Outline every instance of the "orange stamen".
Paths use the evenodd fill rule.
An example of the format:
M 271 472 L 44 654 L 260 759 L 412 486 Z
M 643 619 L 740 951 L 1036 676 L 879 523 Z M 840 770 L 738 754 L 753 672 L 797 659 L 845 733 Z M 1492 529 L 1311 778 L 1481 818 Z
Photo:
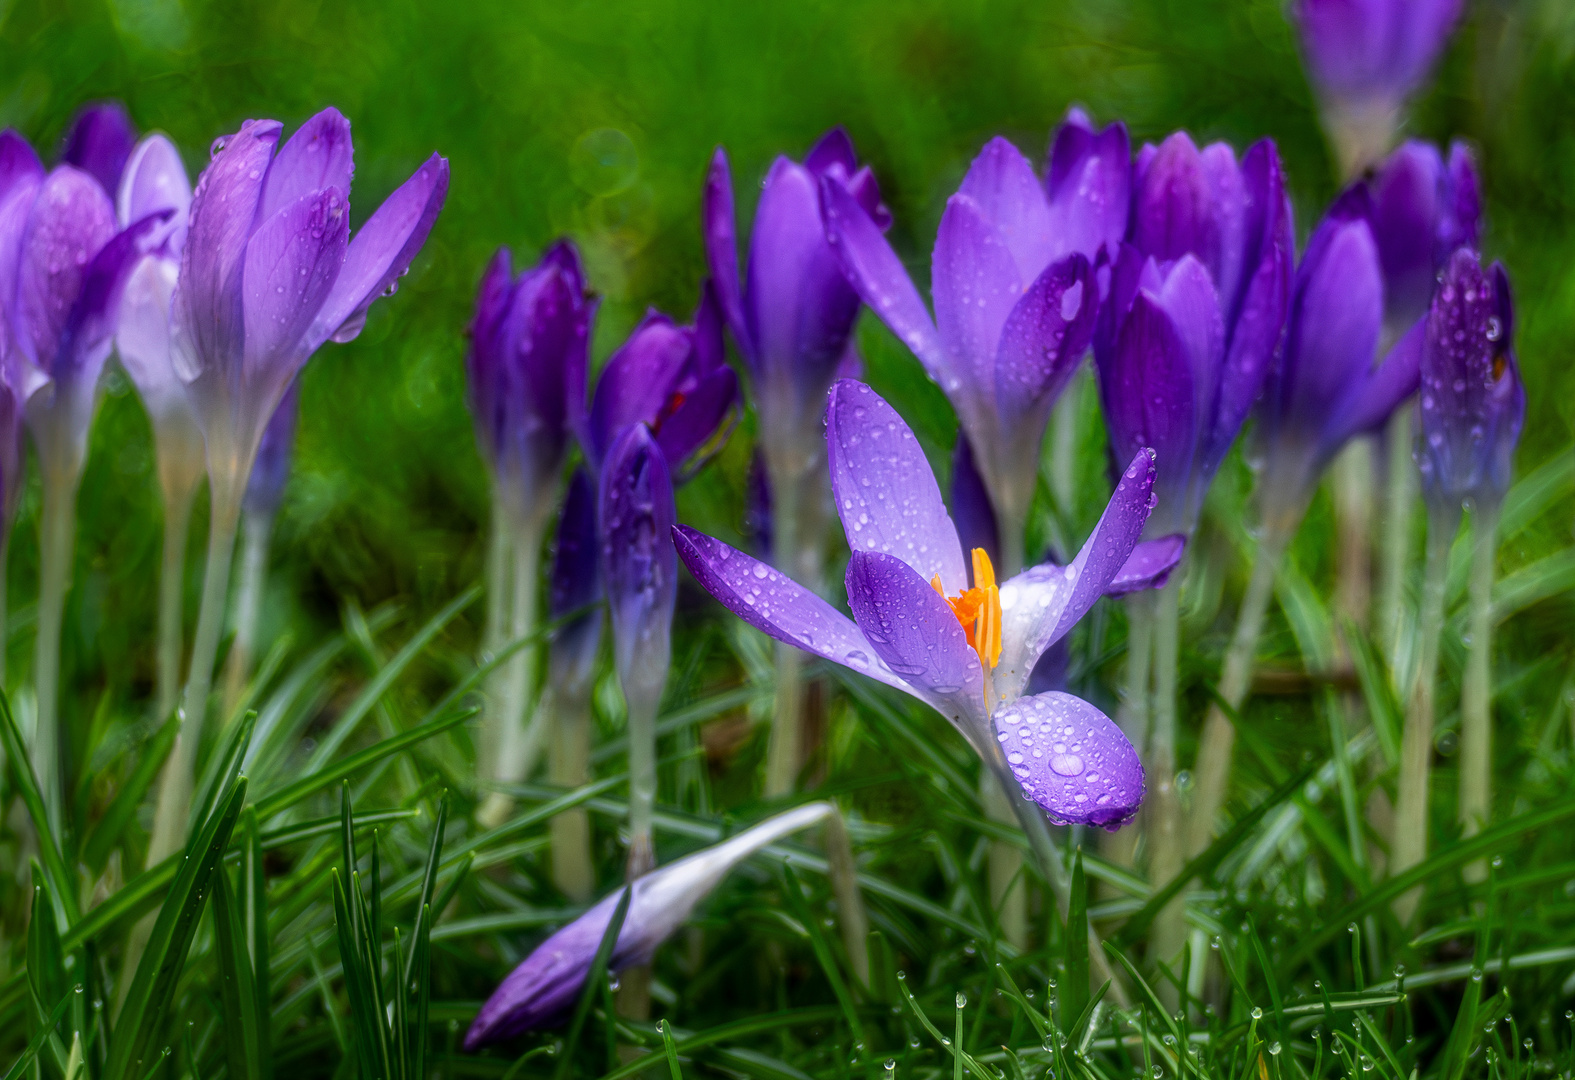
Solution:
M 968 645 L 974 649 L 987 670 L 992 670 L 998 663 L 1002 648 L 1001 636 L 1002 614 L 999 592 L 991 561 L 983 548 L 975 548 L 972 552 L 973 586 L 954 597 L 947 597 L 938 574 L 932 579 L 931 585 L 949 605 L 965 632 Z

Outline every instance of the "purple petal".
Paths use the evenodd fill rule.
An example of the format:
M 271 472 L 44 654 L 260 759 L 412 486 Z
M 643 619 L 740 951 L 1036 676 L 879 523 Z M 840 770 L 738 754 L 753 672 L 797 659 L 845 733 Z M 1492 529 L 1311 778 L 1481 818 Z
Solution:
M 1135 817 L 1145 793 L 1145 776 L 1137 752 L 1118 726 L 1094 706 L 1069 694 L 1053 691 L 1012 701 L 998 710 L 992 720 L 1010 769 L 1022 787 L 1023 794 L 1044 809 L 1055 824 L 1090 824 L 1113 831 Z
M 1311 74 L 1324 94 L 1357 105 L 1395 108 L 1421 84 L 1439 54 L 1460 13 L 1462 0 L 1414 0 L 1408 4 L 1389 0 L 1300 0 L 1292 7 Z
M 1245 231 L 1250 198 L 1245 179 L 1229 144 L 1218 142 L 1203 148 L 1200 158 L 1210 191 L 1210 212 L 1218 238 L 1218 246 L 1214 261 L 1206 263 L 1223 305 L 1227 307 L 1239 289 L 1247 256 Z M 1198 258 L 1204 258 L 1204 253 L 1198 252 Z
M 1033 453 L 1032 468 L 1037 472 L 1037 450 L 1050 407 L 1066 386 L 1090 344 L 1098 305 L 1097 290 L 1086 258 L 1076 253 L 1048 266 L 1012 309 L 1001 334 L 995 368 L 995 404 L 1003 428 L 1010 431 L 1025 424 L 1029 430 L 1027 439 L 1015 448 L 1019 453 Z
M 726 366 L 713 370 L 683 394 L 681 404 L 659 417 L 656 435 L 664 455 L 680 469 L 675 481 L 682 484 L 719 450 L 737 417 L 741 402 L 736 373 Z M 698 454 L 699 458 L 694 463 L 689 459 Z
M 282 127 L 275 121 L 247 121 L 236 135 L 215 141 L 213 159 L 199 178 L 192 202 L 173 315 L 187 344 L 183 351 L 199 372 L 211 364 L 239 364 L 244 341 L 240 263 L 253 227 L 263 179 Z M 197 372 L 183 372 L 183 376 L 194 377 Z
M 65 164 L 50 172 L 39 188 L 27 218 L 18 253 L 16 292 L 9 322 L 14 345 L 44 374 L 54 378 L 71 377 L 66 370 L 56 370 L 61 363 L 71 364 L 74 313 L 90 274 L 93 259 L 116 232 L 113 208 L 108 195 L 91 175 Z
M 654 708 L 666 682 L 671 650 L 671 627 L 677 591 L 677 556 L 671 536 L 676 517 L 671 476 L 659 446 L 643 423 L 628 428 L 614 443 L 605 462 L 599 484 L 598 513 L 602 547 L 602 569 L 611 613 L 616 660 L 623 689 L 631 703 L 642 696 Z
M 1426 337 L 1426 317 L 1418 320 L 1391 350 L 1379 367 L 1347 390 L 1342 400 L 1330 413 L 1318 442 L 1320 458 L 1327 461 L 1351 437 L 1381 428 L 1399 406 L 1417 392 L 1420 382 L 1420 368 Z
M 1072 109 L 1055 134 L 1046 183 L 1050 204 L 1050 229 L 1059 253 L 1080 252 L 1093 263 L 1103 255 L 1107 260 L 1113 260 L 1126 233 L 1131 200 L 1131 150 L 1125 125 L 1117 121 L 1097 133 L 1081 110 Z
M 116 198 L 116 215 L 122 227 L 158 211 L 174 210 L 169 228 L 173 231 L 168 250 L 177 258 L 183 242 L 192 199 L 192 189 L 179 153 L 164 135 L 152 134 L 137 145 L 127 162 Z
M 855 621 L 882 661 L 929 700 L 939 699 L 960 710 L 973 709 L 984 699 L 982 666 L 954 612 L 942 597 L 904 561 L 884 553 L 855 551 L 850 558 L 845 580 L 850 605 Z
M 961 386 L 941 383 L 955 402 L 959 395 L 974 398 L 975 408 L 987 409 L 996 354 L 1005 324 L 1029 279 L 1023 276 L 1002 232 L 985 218 L 980 207 L 961 193 L 949 199 L 938 232 L 932 260 L 932 286 L 937 325 L 941 340 L 963 378 Z M 968 417 L 974 410 L 959 402 L 958 411 Z
M 908 693 L 915 690 L 887 667 L 859 628 L 822 598 L 770 566 L 689 527 L 678 524 L 672 534 L 680 557 L 700 585 L 736 616 L 772 638 L 844 666 Z
M 930 377 L 944 387 L 955 385 L 964 373 L 951 361 L 908 273 L 871 216 L 848 189 L 828 178 L 821 181 L 821 207 L 828 240 L 837 254 L 845 274 L 866 304 L 921 361 Z
M 258 211 L 259 223 L 308 195 L 330 188 L 337 188 L 348 200 L 354 171 L 353 148 L 349 122 L 336 108 L 329 107 L 307 120 L 279 150 L 269 167 Z
M 1004 138 L 996 137 L 989 141 L 973 162 L 956 195 L 967 199 L 1004 242 L 1016 266 L 1015 280 L 1023 282 L 1035 280 L 1059 250 L 1066 250 L 1053 233 L 1050 211 L 1045 191 L 1029 162 L 1016 147 Z M 937 318 L 941 320 L 940 303 L 937 298 Z M 943 217 L 942 232 L 947 227 Z
M 856 153 L 850 137 L 844 128 L 839 125 L 829 130 L 818 140 L 805 157 L 804 167 L 816 175 L 829 173 L 839 166 L 846 176 L 851 176 L 858 168 Z
M 965 433 L 959 431 L 954 450 L 951 489 L 952 518 L 958 525 L 959 540 L 965 553 L 980 548 L 984 549 L 994 564 L 999 564 L 1001 557 L 997 521 L 987 488 L 974 462 L 974 456 Z
M 585 607 L 589 610 L 559 628 L 554 635 L 549 656 L 555 684 L 586 686 L 594 673 L 602 626 L 601 589 L 596 522 L 596 492 L 586 470 L 577 468 L 570 482 L 557 528 L 556 546 L 549 583 L 549 615 L 556 620 Z
M 1371 224 L 1383 270 L 1386 303 L 1394 318 L 1408 324 L 1425 310 L 1435 282 L 1435 249 L 1438 238 L 1441 186 L 1445 169 L 1437 148 L 1411 139 L 1394 152 L 1370 184 L 1373 208 Z
M 1105 589 L 1105 596 L 1116 596 L 1144 590 L 1162 588 L 1168 581 L 1171 572 L 1179 563 L 1185 552 L 1186 535 L 1173 534 L 1153 540 L 1140 542 Z
M 299 379 L 292 381 L 265 427 L 244 497 L 244 508 L 248 514 L 271 517 L 279 506 L 290 472 L 299 407 Z
M 169 319 L 171 302 L 178 274 L 178 265 L 174 260 L 157 255 L 145 255 L 131 272 L 123 290 L 116 328 L 116 348 L 122 364 L 144 402 L 155 427 L 159 428 L 172 412 L 190 419 L 191 409 L 185 386 L 174 369 Z
M 755 349 L 744 320 L 743 297 L 738 265 L 734 199 L 728 158 L 724 149 L 719 146 L 713 156 L 704 188 L 702 215 L 705 251 L 708 269 L 729 328 L 741 352 L 754 363 Z
M 0 132 L 0 201 L 4 201 L 11 194 L 13 187 L 23 180 L 41 181 L 46 172 L 36 152 L 28 142 L 12 128 Z
M 348 208 L 342 190 L 331 188 L 303 196 L 261 224 L 247 245 L 243 274 L 246 383 L 258 387 L 261 399 L 250 406 L 264 410 L 257 419 L 258 427 L 270 415 L 291 378 L 311 353 L 302 341 L 334 284 L 344 259 L 348 230 Z
M 79 113 L 65 139 L 60 161 L 81 169 L 95 178 L 106 193 L 113 197 L 120 184 L 122 172 L 137 140 L 136 131 L 123 105 L 113 100 L 88 106 Z
M 434 153 L 410 178 L 385 200 L 354 236 L 345 255 L 343 269 L 312 330 L 310 340 L 313 350 L 327 340 L 343 343 L 354 339 L 364 326 L 369 308 L 379 297 L 391 295 L 424 244 L 446 200 L 449 182 L 449 162 Z
M 926 582 L 938 575 L 950 595 L 962 591 L 968 582 L 960 545 L 930 466 L 911 430 L 898 414 L 865 384 L 847 380 L 833 386 L 827 412 L 826 435 L 834 500 L 852 551 L 877 551 L 895 556 L 911 565 Z
M 630 425 L 637 423 L 655 424 L 673 398 L 693 348 L 688 334 L 660 312 L 651 312 L 609 359 L 599 376 L 590 413 L 587 455 L 596 470 L 613 440 Z
M 1213 192 L 1201 153 L 1186 132 L 1176 132 L 1163 142 L 1148 164 L 1135 193 L 1132 226 L 1133 242 L 1143 253 L 1163 263 L 1191 254 L 1208 266 L 1218 266 L 1221 239 L 1215 218 Z
M 1482 203 L 1479 178 L 1471 149 L 1467 144 L 1457 141 L 1451 144 L 1447 174 L 1448 197 L 1440 229 L 1439 264 L 1458 247 L 1478 247 L 1481 227 Z

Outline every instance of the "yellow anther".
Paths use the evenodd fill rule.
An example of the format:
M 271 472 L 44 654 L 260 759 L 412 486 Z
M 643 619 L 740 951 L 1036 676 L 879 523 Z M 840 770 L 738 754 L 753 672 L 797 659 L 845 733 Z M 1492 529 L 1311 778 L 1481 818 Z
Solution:
M 972 552 L 973 586 L 955 597 L 947 597 L 939 575 L 932 578 L 931 585 L 946 601 L 965 631 L 967 642 L 976 652 L 988 671 L 998 664 L 1001 651 L 1002 607 L 992 563 L 984 548 L 975 548 Z

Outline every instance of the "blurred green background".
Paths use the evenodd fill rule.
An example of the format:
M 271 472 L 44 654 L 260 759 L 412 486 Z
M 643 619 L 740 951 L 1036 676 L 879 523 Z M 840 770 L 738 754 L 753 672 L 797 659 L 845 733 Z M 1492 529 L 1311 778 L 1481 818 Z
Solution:
M 358 154 L 352 212 L 358 222 L 434 148 L 450 158 L 454 176 L 447 209 L 399 296 L 379 304 L 365 333 L 351 346 L 327 346 L 304 374 L 298 461 L 278 530 L 264 639 L 288 629 L 303 638 L 338 626 L 345 601 L 369 607 L 398 597 L 419 618 L 479 577 L 487 486 L 465 408 L 462 355 L 472 293 L 483 263 L 500 243 L 529 260 L 560 233 L 578 241 L 603 302 L 594 353 L 602 359 L 650 304 L 687 318 L 704 272 L 698 230 L 699 186 L 714 146 L 729 149 L 744 219 L 754 211 L 751 190 L 777 153 L 800 155 L 825 128 L 843 123 L 876 171 L 896 221 L 892 236 L 922 285 L 939 210 L 983 140 L 1003 132 L 1037 160 L 1065 107 L 1080 102 L 1102 122 L 1122 117 L 1140 141 L 1180 128 L 1238 145 L 1272 135 L 1286 159 L 1303 237 L 1336 184 L 1281 0 L 938 0 L 774 3 L 342 0 L 0 0 L 0 124 L 15 125 L 48 156 L 79 106 L 96 98 L 122 98 L 140 127 L 165 129 L 183 149 L 194 178 L 212 139 L 259 115 L 294 124 L 331 103 L 352 119 Z M 1466 137 L 1478 145 L 1488 200 L 1487 252 L 1510 265 L 1522 312 L 1518 345 L 1531 395 L 1521 472 L 1569 445 L 1575 386 L 1575 6 L 1564 0 L 1478 0 L 1413 115 L 1412 133 L 1434 139 Z M 112 375 L 83 487 L 77 569 L 68 618 L 65 678 L 80 716 L 103 690 L 140 698 L 149 692 L 160 521 L 146 421 L 124 377 Z M 912 420 L 938 458 L 949 446 L 953 422 L 943 399 L 894 340 L 868 318 L 862 336 L 871 379 Z M 736 438 L 719 465 L 683 493 L 684 516 L 721 535 L 737 535 L 748 438 Z M 30 495 L 11 550 L 13 672 L 26 672 L 36 568 L 36 495 Z M 202 559 L 193 557 L 188 588 L 193 613 Z M 201 506 L 192 551 L 201 552 Z

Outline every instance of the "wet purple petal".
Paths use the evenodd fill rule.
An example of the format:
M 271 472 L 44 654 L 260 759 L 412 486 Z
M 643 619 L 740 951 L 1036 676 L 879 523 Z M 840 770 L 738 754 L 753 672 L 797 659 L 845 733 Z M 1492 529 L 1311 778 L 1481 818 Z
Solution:
M 1037 472 L 1037 448 L 1051 407 L 1069 381 L 1090 344 L 1098 305 L 1097 292 L 1087 260 L 1079 253 L 1047 266 L 1011 310 L 1000 336 L 994 375 L 994 398 L 1003 429 L 1009 432 L 1025 427 L 1029 434 L 1020 451 L 1033 456 L 1033 466 Z
M 258 386 L 265 401 L 275 403 L 308 355 L 303 349 L 303 337 L 341 272 L 348 235 L 348 207 L 342 189 L 331 188 L 307 194 L 287 205 L 259 226 L 247 245 L 242 280 L 245 335 L 245 366 L 249 381 Z
M 1026 796 L 1043 808 L 1056 824 L 1091 824 L 1114 831 L 1136 815 L 1145 793 L 1144 772 L 1136 750 L 1114 722 L 1089 703 L 1071 695 L 1053 691 L 1012 701 L 997 710 L 992 720 L 1008 764 Z
M 753 362 L 755 347 L 745 323 L 742 288 L 738 265 L 734 199 L 728 158 L 724 149 L 719 146 L 713 155 L 704 190 L 702 214 L 705 252 L 710 275 L 729 328 L 741 352 Z
M 0 132 L 0 203 L 9 197 L 14 186 L 20 182 L 29 179 L 36 181 L 42 180 L 45 170 L 36 152 L 28 142 L 14 130 L 9 128 Z
M 269 166 L 258 211 L 259 223 L 307 195 L 330 188 L 337 188 L 348 200 L 354 171 L 353 150 L 349 121 L 336 109 L 330 106 L 307 120 L 280 148 Z
M 1017 281 L 1026 282 L 1035 279 L 1059 250 L 1076 250 L 1064 248 L 1052 231 L 1052 222 L 1045 190 L 1026 157 L 1006 139 L 997 136 L 989 141 L 974 160 L 956 195 L 967 200 L 1003 241 L 1015 264 Z M 941 320 L 940 302 L 937 298 L 937 318 Z M 942 234 L 947 229 L 943 217 Z
M 1163 263 L 1192 254 L 1210 268 L 1218 266 L 1222 231 L 1215 215 L 1214 194 L 1201 152 L 1186 132 L 1177 132 L 1166 139 L 1152 156 L 1135 191 L 1132 227 L 1133 243 L 1147 255 Z
M 49 173 L 39 188 L 28 213 L 18 252 L 15 300 L 9 315 L 12 344 L 47 377 L 70 377 L 59 365 L 72 363 L 73 314 L 86 285 L 94 259 L 116 231 L 113 207 L 108 195 L 92 176 L 71 166 L 61 166 Z
M 1162 588 L 1168 581 L 1171 572 L 1179 563 L 1184 553 L 1187 539 L 1183 534 L 1174 534 L 1138 543 L 1127 560 L 1105 588 L 1105 596 L 1116 596 L 1144 590 Z
M 589 438 L 585 450 L 596 470 L 612 442 L 629 426 L 636 423 L 654 424 L 676 391 L 693 348 L 690 337 L 665 314 L 652 311 L 608 360 L 598 378 L 589 418 Z
M 1131 197 L 1131 166 L 1129 138 L 1124 124 L 1116 122 L 1097 132 L 1086 114 L 1074 107 L 1054 135 L 1045 184 L 1050 203 L 1050 233 L 1055 239 L 1057 256 L 1070 252 L 1080 252 L 1093 262 L 1114 260 L 1127 229 Z
M 164 244 L 168 254 L 178 261 L 184 240 L 192 197 L 192 189 L 179 153 L 165 135 L 153 134 L 141 141 L 132 152 L 123 172 L 121 185 L 116 195 L 116 214 L 120 225 L 124 227 L 153 213 L 166 210 L 174 211 L 167 226 L 168 236 L 154 234 L 153 240 Z
M 554 632 L 549 659 L 554 684 L 564 687 L 587 685 L 594 676 L 602 624 L 602 592 L 596 522 L 596 491 L 585 469 L 576 470 L 570 482 L 556 532 L 555 551 L 549 581 L 549 616 L 555 620 L 585 608 L 589 608 Z
M 615 656 L 621 684 L 630 701 L 642 696 L 654 708 L 665 684 L 671 655 L 671 627 L 677 589 L 677 557 L 672 536 L 676 516 L 671 476 L 659 446 L 643 423 L 628 427 L 611 448 L 599 480 L 598 508 L 602 570 L 611 613 Z
M 932 260 L 932 286 L 938 334 L 964 380 L 959 387 L 941 383 L 956 404 L 959 414 L 971 420 L 975 411 L 988 410 L 994 363 L 1004 326 L 1030 278 L 1024 277 L 1003 233 L 984 216 L 982 207 L 960 193 L 949 198 L 938 232 Z M 956 399 L 963 394 L 979 398 L 973 409 Z

